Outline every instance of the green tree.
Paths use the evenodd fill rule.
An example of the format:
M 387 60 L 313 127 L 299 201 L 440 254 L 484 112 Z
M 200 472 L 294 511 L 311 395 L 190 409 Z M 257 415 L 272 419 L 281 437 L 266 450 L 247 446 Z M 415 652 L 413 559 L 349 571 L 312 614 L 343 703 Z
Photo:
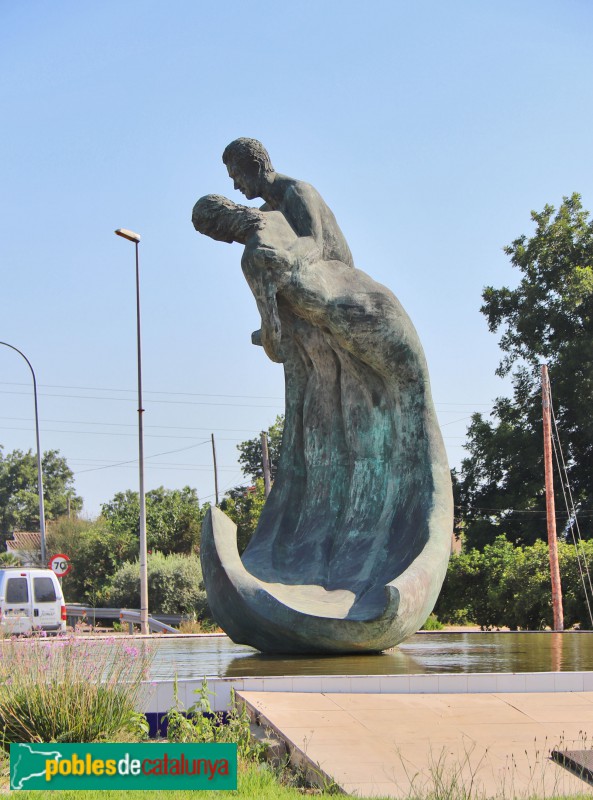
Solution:
M 207 506 L 201 507 L 195 489 L 186 486 L 182 489 L 169 490 L 162 487 L 147 492 L 145 496 L 146 506 L 147 545 L 149 550 L 157 550 L 165 554 L 198 552 L 201 526 Z M 102 515 L 112 532 L 126 542 L 134 542 L 136 549 L 139 536 L 139 496 L 137 492 L 128 490 L 116 494 L 112 500 L 102 505 Z
M 531 212 L 536 228 L 531 238 L 522 235 L 504 250 L 522 276 L 516 289 L 485 287 L 482 310 L 491 332 L 501 332 L 500 346 L 504 354 L 497 372 L 501 377 L 513 372 L 513 398 L 498 398 L 489 419 L 475 413 L 468 431 L 468 457 L 463 461 L 459 500 L 464 518 L 464 531 L 468 544 L 482 547 L 504 531 L 516 544 L 529 544 L 546 537 L 540 378 L 540 363 L 548 363 L 557 425 L 568 468 L 569 480 L 578 510 L 587 524 L 583 535 L 593 535 L 590 519 L 593 514 L 593 416 L 589 408 L 593 392 L 593 225 L 577 194 L 564 198 L 558 211 L 547 204 L 541 213 Z M 557 504 L 560 533 L 567 518 L 557 480 Z
M 72 570 L 63 580 L 63 590 L 67 602 L 78 602 L 92 606 L 105 605 L 105 590 L 112 576 L 123 562 L 135 559 L 138 555 L 138 540 L 133 533 L 112 529 L 102 517 L 94 521 L 77 518 L 62 517 L 48 528 L 47 543 L 49 553 L 64 553 L 70 557 Z
M 257 526 L 261 512 L 265 503 L 265 494 L 263 478 L 258 478 L 252 487 L 237 487 L 229 491 L 222 501 L 219 507 L 237 524 L 237 543 L 239 552 L 242 553 L 252 536 Z
M 239 461 L 244 475 L 254 481 L 259 478 L 264 478 L 263 471 L 261 437 L 257 437 L 243 442 L 236 447 L 240 450 Z M 271 480 L 274 480 L 279 460 L 284 424 L 284 415 L 277 415 L 275 422 L 267 429 L 268 443 L 268 451 Z
M 440 620 L 453 623 L 473 622 L 485 629 L 500 627 L 536 630 L 551 626 L 553 622 L 548 547 L 546 543 L 538 541 L 529 546 L 514 546 L 503 534 L 480 550 L 473 548 L 451 557 L 445 581 L 434 611 Z M 559 542 L 559 558 L 563 591 L 565 627 L 590 628 L 592 623 L 587 597 L 591 592 L 588 577 L 584 576 L 585 589 L 575 547 L 572 543 Z M 584 541 L 580 553 L 589 564 L 593 564 L 593 541 Z
M 48 528 L 48 548 L 53 552 L 65 552 L 71 560 L 72 570 L 63 580 L 64 593 L 68 602 L 80 602 L 95 606 L 109 605 L 108 588 L 114 575 L 124 562 L 134 562 L 139 556 L 139 500 L 137 492 L 127 491 L 116 494 L 112 501 L 103 505 L 103 514 L 95 521 L 62 517 Z M 189 554 L 198 552 L 201 523 L 207 506 L 200 507 L 195 490 L 188 487 L 180 490 L 168 490 L 161 487 L 146 493 L 147 527 L 147 543 L 149 549 L 167 554 L 176 553 Z
M 239 553 L 243 552 L 256 528 L 266 499 L 264 488 L 261 437 L 257 436 L 238 445 L 239 454 L 239 461 L 244 475 L 254 481 L 252 486 L 238 486 L 228 491 L 221 502 L 220 507 L 237 525 L 237 538 Z M 267 430 L 271 480 L 274 480 L 279 461 L 284 425 L 284 415 L 279 415 L 271 426 Z
M 11 537 L 13 530 L 39 530 L 39 504 L 37 459 L 31 450 L 24 452 L 17 449 L 5 455 L 0 445 L 0 536 L 2 543 Z M 57 450 L 49 450 L 42 455 L 42 464 L 45 518 L 50 521 L 66 513 L 70 502 L 70 510 L 76 512 L 82 508 L 82 499 L 75 494 L 73 475 L 66 461 Z

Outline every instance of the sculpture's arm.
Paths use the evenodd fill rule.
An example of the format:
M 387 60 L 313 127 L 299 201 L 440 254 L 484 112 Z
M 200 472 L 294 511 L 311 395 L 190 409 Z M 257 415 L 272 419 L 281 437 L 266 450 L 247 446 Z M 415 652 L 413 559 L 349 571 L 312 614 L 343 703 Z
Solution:
M 272 281 L 276 284 L 277 289 L 281 288 L 299 266 L 310 265 L 321 262 L 322 258 L 321 250 L 311 237 L 296 238 L 287 246 L 260 246 L 253 253 L 252 259 L 253 263 L 262 273 L 262 279 L 267 282 Z
M 323 222 L 318 199 L 312 187 L 302 182 L 296 182 L 288 189 L 284 202 L 284 213 L 291 226 L 299 238 L 309 240 L 309 244 L 316 244 L 321 252 L 323 248 Z

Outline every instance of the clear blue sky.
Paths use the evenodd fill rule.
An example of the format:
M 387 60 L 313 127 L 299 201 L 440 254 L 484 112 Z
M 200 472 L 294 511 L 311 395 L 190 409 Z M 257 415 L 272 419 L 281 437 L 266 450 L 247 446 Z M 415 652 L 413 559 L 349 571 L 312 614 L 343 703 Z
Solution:
M 0 260 L 3 276 L 1 339 L 24 350 L 38 372 L 42 449 L 58 448 L 76 473 L 76 486 L 91 516 L 120 489 L 137 488 L 135 301 L 133 245 L 113 235 L 114 228 L 128 227 L 142 234 L 141 253 L 147 488 L 195 486 L 202 501 L 213 496 L 209 433 L 216 435 L 222 489 L 241 483 L 235 444 L 265 429 L 283 409 L 283 371 L 250 343 L 250 332 L 259 326 L 255 305 L 240 273 L 240 246 L 216 243 L 195 233 L 189 220 L 194 201 L 203 194 L 216 191 L 239 201 L 219 156 L 228 142 L 240 135 L 258 138 L 267 146 L 277 170 L 315 184 L 335 213 L 360 267 L 395 291 L 414 321 L 426 349 L 436 403 L 452 466 L 460 463 L 467 419 L 474 410 L 489 411 L 493 398 L 509 388 L 493 374 L 499 359 L 497 343 L 479 312 L 482 288 L 518 282 L 501 247 L 532 228 L 529 212 L 579 190 L 587 208 L 593 207 L 592 104 L 591 99 L 593 5 L 588 0 L 487 2 L 302 0 L 298 3 L 229 0 L 217 5 L 197 0 L 107 0 L 103 2 L 0 2 L 1 134 Z M 0 347 L 0 440 L 6 450 L 34 448 L 33 412 L 28 368 L 14 352 Z

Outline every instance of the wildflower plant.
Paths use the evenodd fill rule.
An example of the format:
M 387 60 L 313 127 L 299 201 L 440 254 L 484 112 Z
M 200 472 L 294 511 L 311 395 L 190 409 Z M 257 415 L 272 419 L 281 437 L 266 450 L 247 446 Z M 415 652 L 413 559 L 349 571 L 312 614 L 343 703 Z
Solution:
M 233 689 L 231 689 L 231 700 L 229 710 L 226 715 L 212 710 L 209 697 L 213 693 L 208 690 L 207 678 L 204 678 L 200 689 L 194 690 L 199 699 L 185 712 L 179 700 L 177 688 L 177 678 L 174 679 L 174 707 L 167 713 L 167 735 L 170 742 L 189 742 L 204 743 L 213 742 L 236 743 L 239 757 L 244 761 L 257 762 L 263 760 L 265 747 L 251 736 L 250 720 L 244 705 L 238 703 Z
M 111 637 L 105 640 L 95 640 L 70 637 L 51 641 L 47 639 L 0 640 L 0 746 L 7 750 L 10 743 L 37 742 L 90 742 L 146 738 L 149 726 L 144 716 L 136 711 L 148 688 L 145 682 L 151 659 L 150 650 L 145 647 L 132 647 Z

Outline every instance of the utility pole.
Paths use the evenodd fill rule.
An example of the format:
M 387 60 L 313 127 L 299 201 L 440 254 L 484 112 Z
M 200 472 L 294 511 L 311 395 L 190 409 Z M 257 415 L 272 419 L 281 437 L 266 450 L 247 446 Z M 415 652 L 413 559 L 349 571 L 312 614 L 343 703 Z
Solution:
M 552 450 L 551 433 L 551 392 L 547 366 L 542 364 L 541 371 L 543 418 L 544 455 L 546 506 L 550 569 L 552 591 L 553 619 L 554 631 L 564 631 L 563 616 L 562 593 L 560 578 L 556 530 L 555 503 L 554 499 L 553 486 Z
M 265 496 L 268 497 L 270 493 L 271 487 L 270 469 L 268 447 L 267 434 L 262 431 L 261 435 L 262 459 L 264 478 Z
M 218 484 L 217 466 L 215 444 L 214 435 L 212 432 L 211 437 L 212 448 L 213 460 L 214 476 L 215 490 L 215 503 L 218 508 L 219 503 Z

